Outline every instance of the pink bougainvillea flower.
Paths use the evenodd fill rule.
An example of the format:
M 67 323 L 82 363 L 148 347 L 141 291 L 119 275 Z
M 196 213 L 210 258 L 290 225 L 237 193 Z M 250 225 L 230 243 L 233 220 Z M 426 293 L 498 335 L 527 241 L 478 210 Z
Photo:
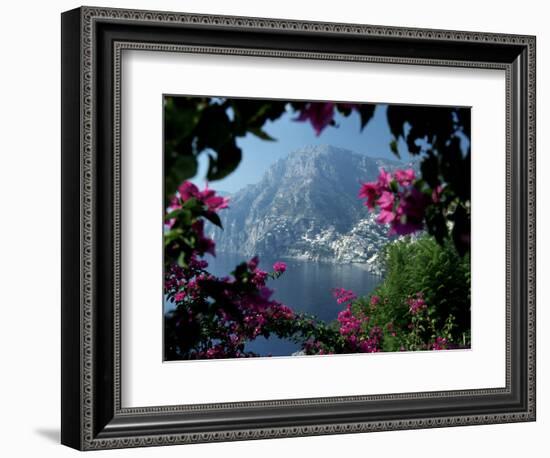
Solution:
M 286 263 L 279 261 L 278 261 L 273 264 L 273 270 L 278 273 L 283 273 L 285 272 L 287 267 Z
M 387 191 L 383 191 L 381 195 L 377 201 L 378 206 L 383 210 L 388 211 L 392 211 L 395 200 L 395 197 L 393 193 Z
M 272 294 L 273 294 L 273 290 L 269 288 L 264 286 L 259 289 L 259 294 L 261 298 L 262 299 L 268 301 Z
M 257 267 L 259 263 L 259 259 L 258 256 L 255 256 L 249 260 L 247 264 L 249 269 L 252 271 L 254 271 Z
M 426 208 L 429 204 L 429 196 L 425 194 L 413 187 L 408 193 L 401 196 L 398 207 L 395 212 L 396 218 L 392 221 L 392 225 L 390 230 L 390 234 L 407 235 L 423 229 L 424 225 L 423 220 Z
M 180 200 L 177 195 L 175 195 L 170 198 L 170 203 L 168 207 L 169 212 L 170 211 L 173 211 L 182 207 L 181 206 Z
M 208 207 L 209 211 L 216 211 L 228 208 L 229 198 L 220 196 L 216 194 L 214 190 L 208 188 L 206 184 L 206 188 L 198 194 L 199 199 Z
M 215 212 L 223 209 L 228 208 L 229 198 L 216 195 L 216 192 L 206 186 L 204 190 L 200 191 L 197 186 L 189 181 L 184 181 L 178 188 L 177 193 L 171 198 L 167 210 L 167 214 L 181 208 L 183 203 L 193 198 L 196 199 L 206 206 L 209 212 Z M 176 221 L 177 220 L 173 218 L 165 222 L 165 229 L 172 229 Z
M 424 219 L 426 208 L 433 203 L 438 203 L 443 189 L 440 186 L 433 190 L 431 197 L 425 193 L 416 188 L 414 184 L 416 177 L 414 169 L 398 169 L 392 174 L 381 168 L 376 182 L 362 183 L 359 193 L 359 198 L 366 199 L 364 205 L 373 210 L 378 207 L 380 212 L 377 218 L 377 223 L 390 225 L 389 235 L 407 235 L 424 229 Z
M 377 182 L 378 185 L 381 190 L 388 190 L 390 186 L 392 179 L 391 173 L 390 172 L 386 172 L 384 168 L 380 168 L 378 177 Z
M 403 236 L 412 234 L 419 231 L 423 229 L 423 224 L 419 223 L 405 222 L 396 219 L 392 223 L 389 233 L 389 235 L 398 235 Z
M 417 189 L 413 187 L 408 194 L 403 197 L 400 201 L 400 206 L 404 215 L 406 215 L 409 220 L 421 221 L 424 215 L 426 207 L 429 203 L 429 199 L 427 195 Z
M 379 326 L 375 326 L 371 329 L 370 333 L 370 337 L 376 339 L 380 339 L 382 336 L 382 330 Z
M 361 319 L 355 316 L 352 312 L 349 303 L 344 311 L 339 312 L 337 319 L 340 325 L 339 333 L 344 336 L 349 336 L 354 334 L 360 331 L 361 327 Z
M 399 169 L 394 172 L 394 176 L 397 182 L 402 186 L 410 186 L 413 182 L 415 179 L 415 173 L 413 169 L 407 169 L 403 170 Z
M 388 224 L 393 222 L 396 217 L 393 207 L 394 207 L 395 197 L 391 192 L 385 191 L 381 193 L 381 197 L 376 201 L 381 210 L 378 216 L 377 221 L 382 224 Z
M 360 199 L 366 199 L 366 202 L 363 204 L 371 210 L 375 208 L 375 203 L 379 196 L 379 187 L 377 183 L 362 183 L 361 187 L 358 195 Z
M 177 301 L 183 301 L 187 295 L 185 291 L 181 290 L 175 294 L 174 299 Z
M 362 340 L 359 345 L 360 351 L 364 353 L 370 353 L 372 349 L 372 343 L 369 339 L 365 340 Z
M 189 266 L 193 269 L 204 269 L 208 267 L 208 262 L 205 260 L 195 258 L 197 257 L 193 255 L 189 261 Z
M 184 181 L 178 188 L 179 197 L 182 201 L 186 201 L 192 198 L 194 198 L 198 197 L 199 193 L 199 191 L 196 185 L 195 185 L 189 181 Z
M 229 198 L 216 195 L 216 190 L 210 189 L 207 184 L 204 190 L 200 191 L 197 186 L 189 181 L 184 181 L 178 188 L 178 192 L 171 202 L 171 207 L 180 208 L 179 199 L 184 202 L 192 198 L 199 200 L 208 207 L 209 211 L 217 211 L 228 207 Z
M 418 293 L 415 299 L 412 297 L 407 300 L 407 302 L 409 306 L 409 312 L 413 315 L 415 315 L 424 310 L 427 308 L 427 305 L 422 297 L 420 293 Z
M 267 278 L 268 274 L 267 272 L 261 269 L 254 269 L 254 274 L 251 281 L 258 286 L 262 286 L 265 285 L 265 282 Z
M 377 204 L 380 205 L 379 199 L 384 195 L 382 202 L 387 202 L 391 197 L 390 186 L 392 178 L 390 173 L 381 168 L 377 180 L 373 182 L 363 183 L 362 184 L 358 195 L 360 199 L 366 199 L 365 206 L 372 210 Z M 393 205 L 393 200 L 391 202 Z
M 337 299 L 337 303 L 340 304 L 347 302 L 350 302 L 356 299 L 357 297 L 354 292 L 350 290 L 346 290 L 343 288 L 332 288 L 333 296 Z
M 432 350 L 443 350 L 447 349 L 448 342 L 446 338 L 438 337 L 437 337 L 435 341 L 431 346 Z
M 377 219 L 378 222 L 384 224 L 388 224 L 393 222 L 396 216 L 393 209 L 395 198 L 393 194 L 385 190 L 380 197 L 377 202 L 381 210 L 379 215 Z
M 295 120 L 300 122 L 309 121 L 314 129 L 317 136 L 333 121 L 334 113 L 334 103 L 330 102 L 326 103 L 322 102 L 310 102 L 301 111 L 299 115 Z
M 167 214 L 171 213 L 172 212 L 181 208 L 180 199 L 176 196 L 172 196 L 170 200 L 170 202 L 166 210 Z M 165 228 L 167 229 L 171 229 L 174 225 L 176 221 L 175 217 L 170 219 L 166 221 L 165 222 Z
M 391 211 L 385 210 L 381 210 L 377 218 L 377 222 L 383 224 L 389 224 L 393 222 L 394 222 L 396 215 Z

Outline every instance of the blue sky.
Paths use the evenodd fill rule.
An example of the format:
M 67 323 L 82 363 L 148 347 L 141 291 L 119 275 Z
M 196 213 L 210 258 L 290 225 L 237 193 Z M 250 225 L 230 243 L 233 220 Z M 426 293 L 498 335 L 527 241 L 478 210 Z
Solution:
M 350 116 L 345 117 L 337 113 L 335 117 L 336 126 L 328 126 L 318 137 L 309 122 L 300 122 L 294 121 L 296 114 L 288 112 L 274 122 L 268 121 L 263 129 L 277 141 L 262 140 L 251 134 L 244 137 L 238 138 L 237 142 L 243 153 L 243 158 L 237 170 L 224 179 L 210 183 L 211 187 L 217 190 L 233 193 L 247 185 L 255 183 L 259 181 L 268 167 L 279 159 L 285 157 L 291 152 L 308 145 L 327 144 L 347 149 L 374 157 L 396 159 L 389 147 L 391 136 L 386 116 L 387 105 L 377 105 L 373 117 L 361 132 L 360 127 L 360 116 L 354 111 Z M 203 153 L 200 157 L 199 164 L 199 172 L 193 181 L 202 187 L 207 168 L 207 155 Z M 405 144 L 400 144 L 399 149 L 403 159 L 407 158 L 408 154 Z

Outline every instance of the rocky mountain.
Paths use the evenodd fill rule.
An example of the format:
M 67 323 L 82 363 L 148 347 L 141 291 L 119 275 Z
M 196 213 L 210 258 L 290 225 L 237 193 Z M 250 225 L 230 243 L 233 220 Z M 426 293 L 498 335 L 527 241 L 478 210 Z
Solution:
M 379 249 L 388 241 L 388 228 L 377 223 L 374 216 L 357 197 L 361 182 L 376 180 L 380 167 L 391 170 L 404 164 L 400 162 L 373 158 L 332 146 L 313 146 L 295 151 L 272 165 L 257 184 L 247 186 L 230 197 L 230 208 L 221 214 L 224 230 L 209 228 L 219 252 L 238 253 L 248 256 L 259 255 L 289 257 L 339 263 L 365 263 L 370 270 L 379 270 L 376 261 Z

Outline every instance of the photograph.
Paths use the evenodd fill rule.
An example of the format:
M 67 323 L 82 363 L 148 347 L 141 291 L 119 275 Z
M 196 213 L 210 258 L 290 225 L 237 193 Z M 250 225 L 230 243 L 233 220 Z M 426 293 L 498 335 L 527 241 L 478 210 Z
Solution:
M 232 358 L 322 356 L 361 353 L 469 350 L 471 346 L 470 254 L 471 164 L 471 107 L 458 106 L 412 105 L 368 102 L 266 99 L 207 95 L 163 94 L 164 202 L 165 213 L 158 226 L 164 238 L 163 344 L 165 361 L 204 360 Z

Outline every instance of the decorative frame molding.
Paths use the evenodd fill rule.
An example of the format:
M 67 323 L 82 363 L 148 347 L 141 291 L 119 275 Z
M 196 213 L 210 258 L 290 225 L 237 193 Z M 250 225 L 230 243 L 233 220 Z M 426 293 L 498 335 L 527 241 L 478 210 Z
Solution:
M 62 443 L 82 450 L 420 428 L 535 420 L 535 37 L 528 36 L 252 18 L 82 7 L 62 14 L 62 130 L 62 233 Z M 506 71 L 506 154 L 507 158 L 506 265 L 506 388 L 304 399 L 122 409 L 120 401 L 120 78 L 121 53 L 126 49 L 312 59 L 499 69 Z M 400 414 L 389 414 L 390 404 L 403 406 Z M 401 49 L 406 42 L 413 51 Z M 256 427 L 248 426 L 253 416 Z

